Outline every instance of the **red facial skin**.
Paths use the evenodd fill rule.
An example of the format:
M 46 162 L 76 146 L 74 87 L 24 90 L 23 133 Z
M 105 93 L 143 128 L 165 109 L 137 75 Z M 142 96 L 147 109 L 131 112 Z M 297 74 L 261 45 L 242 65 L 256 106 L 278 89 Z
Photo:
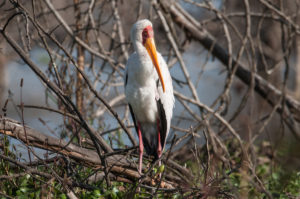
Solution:
M 150 26 L 147 26 L 147 27 L 143 29 L 142 35 L 143 41 L 143 46 L 145 44 L 146 40 L 146 39 L 151 38 L 153 38 L 153 31 L 152 26 L 148 25 Z

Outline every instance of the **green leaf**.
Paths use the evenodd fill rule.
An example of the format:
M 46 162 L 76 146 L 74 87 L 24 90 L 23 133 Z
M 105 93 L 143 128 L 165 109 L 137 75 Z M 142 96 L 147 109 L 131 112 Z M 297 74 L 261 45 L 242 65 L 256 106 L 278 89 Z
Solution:
M 27 187 L 21 187 L 20 190 L 21 192 L 25 193 L 29 191 L 29 188 Z
M 163 164 L 158 168 L 158 173 L 162 173 L 164 171 L 165 167 Z
M 101 196 L 101 194 L 100 190 L 97 189 L 93 191 L 93 195 L 99 197 Z

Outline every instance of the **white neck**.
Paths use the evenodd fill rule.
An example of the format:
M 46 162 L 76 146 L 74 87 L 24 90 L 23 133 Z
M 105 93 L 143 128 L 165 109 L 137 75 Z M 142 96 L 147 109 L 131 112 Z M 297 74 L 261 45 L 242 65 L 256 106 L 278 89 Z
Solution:
M 146 49 L 141 42 L 135 42 L 133 43 L 135 52 L 138 54 L 139 62 L 140 64 L 137 65 L 136 71 L 136 73 L 137 71 L 141 78 L 141 81 L 147 81 L 150 77 L 150 80 L 153 76 L 156 77 L 157 75 L 151 59 Z M 142 82 L 145 83 L 147 82 Z
M 139 54 L 143 54 L 142 55 L 146 53 L 147 53 L 147 51 L 145 47 L 143 46 L 141 42 L 135 41 L 134 43 L 133 41 L 133 46 L 135 51 Z

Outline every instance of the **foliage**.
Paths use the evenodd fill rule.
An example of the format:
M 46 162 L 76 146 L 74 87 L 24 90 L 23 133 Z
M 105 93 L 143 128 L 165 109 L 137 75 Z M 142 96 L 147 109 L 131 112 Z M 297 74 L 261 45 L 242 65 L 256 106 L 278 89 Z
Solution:
M 300 172 L 296 170 L 289 170 L 285 169 L 281 162 L 273 160 L 265 153 L 264 144 L 260 144 L 256 149 L 258 152 L 258 160 L 260 160 L 255 170 L 255 174 L 265 186 L 265 191 L 255 188 L 256 179 L 251 178 L 245 181 L 245 178 L 249 177 L 250 171 L 243 172 L 241 166 L 237 169 L 229 170 L 222 166 L 220 161 L 214 172 L 214 179 L 209 183 L 205 185 L 205 179 L 204 175 L 206 172 L 194 161 L 181 162 L 196 175 L 200 176 L 197 182 L 194 182 L 196 188 L 192 190 L 178 191 L 167 193 L 160 191 L 157 192 L 157 198 L 190 198 L 198 196 L 212 196 L 218 198 L 224 198 L 236 196 L 240 196 L 246 193 L 246 197 L 251 198 L 267 198 L 266 191 L 275 198 L 296 198 L 300 196 Z M 36 199 L 45 196 L 53 198 L 59 198 L 63 199 L 68 198 L 65 190 L 61 183 L 54 179 L 49 179 L 33 174 L 25 173 L 21 167 L 13 165 L 6 161 L 1 160 L 0 167 L 0 176 L 7 176 L 8 178 L 1 179 L 0 184 L 0 190 L 1 199 L 7 196 L 22 198 L 31 198 Z M 149 193 L 145 188 L 141 188 L 139 193 L 134 193 L 132 196 L 132 191 L 135 190 L 135 184 L 120 182 L 112 182 L 111 186 L 107 187 L 104 179 L 94 182 L 88 184 L 89 188 L 77 187 L 73 189 L 74 193 L 81 198 L 87 199 L 106 198 L 110 198 L 115 199 L 130 196 L 137 198 L 150 197 Z M 52 163 L 45 166 L 37 166 L 36 169 L 41 172 L 46 172 L 50 169 L 54 169 L 62 176 L 66 176 L 65 180 L 74 178 L 78 181 L 84 182 L 88 177 L 94 173 L 94 170 L 85 166 L 79 166 L 74 164 L 73 172 L 72 176 L 68 176 L 65 165 Z M 11 153 L 9 141 L 6 137 L 2 137 L 2 143 L 5 143 L 4 151 L 12 158 L 16 160 L 19 159 Z M 202 147 L 200 155 L 203 161 L 207 161 L 205 154 L 207 151 Z M 228 174 L 226 178 L 220 178 L 215 174 L 224 172 Z M 234 160 L 236 165 L 241 164 L 240 160 Z M 154 169 L 157 170 L 164 170 L 163 166 Z M 17 177 L 9 177 L 15 175 Z

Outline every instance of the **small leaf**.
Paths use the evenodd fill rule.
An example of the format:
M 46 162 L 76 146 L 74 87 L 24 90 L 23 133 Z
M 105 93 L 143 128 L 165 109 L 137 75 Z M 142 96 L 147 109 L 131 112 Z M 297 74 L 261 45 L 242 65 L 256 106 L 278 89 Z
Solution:
M 100 197 L 101 195 L 101 194 L 100 190 L 97 189 L 93 191 L 93 195 L 96 196 Z
M 163 164 L 158 168 L 158 173 L 162 173 L 164 171 L 165 167 Z

